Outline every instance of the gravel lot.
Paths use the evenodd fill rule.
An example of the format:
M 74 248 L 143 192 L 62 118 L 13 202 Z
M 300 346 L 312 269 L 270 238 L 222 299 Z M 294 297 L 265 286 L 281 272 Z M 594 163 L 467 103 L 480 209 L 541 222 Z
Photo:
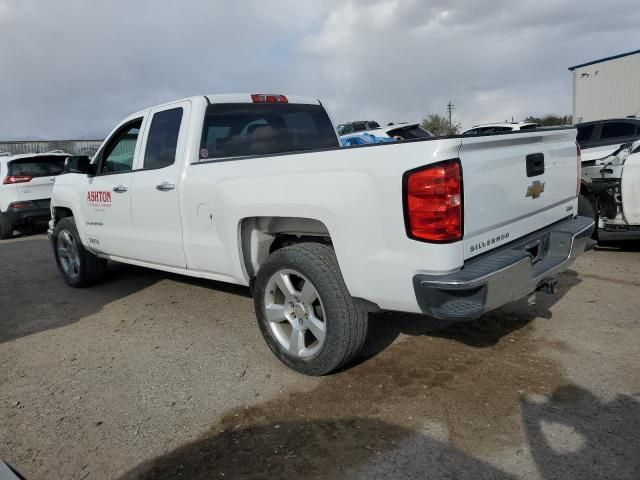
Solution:
M 587 253 L 560 280 L 558 295 L 539 294 L 535 306 L 519 301 L 470 324 L 444 325 L 422 317 L 387 313 L 373 318 L 364 360 L 347 370 L 325 378 L 305 378 L 286 369 L 271 354 L 259 334 L 247 289 L 113 264 L 106 283 L 84 290 L 69 289 L 58 276 L 46 238 L 38 234 L 0 243 L 0 457 L 16 466 L 28 479 L 239 478 L 407 478 L 640 479 L 640 244 L 622 244 Z

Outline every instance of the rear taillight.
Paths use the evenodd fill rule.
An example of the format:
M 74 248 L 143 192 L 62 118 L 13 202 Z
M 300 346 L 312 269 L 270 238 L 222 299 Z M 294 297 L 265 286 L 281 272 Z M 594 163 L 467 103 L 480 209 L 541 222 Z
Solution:
M 579 144 L 576 143 L 577 163 L 577 179 L 576 192 L 576 196 L 580 195 L 581 181 L 581 150 Z
M 251 96 L 253 103 L 288 103 L 287 97 L 283 95 L 267 94 L 252 94 Z
M 32 176 L 24 175 L 19 175 L 11 176 L 11 175 L 4 178 L 3 184 L 9 184 L 26 183 L 31 181 L 32 180 Z
M 462 176 L 461 167 L 458 160 L 450 160 L 406 173 L 404 177 L 405 212 L 407 233 L 411 238 L 433 242 L 451 242 L 461 240 L 463 235 L 463 217 Z
M 10 203 L 10 207 L 14 209 L 19 209 L 31 207 L 33 206 L 32 202 L 15 202 L 11 204 Z

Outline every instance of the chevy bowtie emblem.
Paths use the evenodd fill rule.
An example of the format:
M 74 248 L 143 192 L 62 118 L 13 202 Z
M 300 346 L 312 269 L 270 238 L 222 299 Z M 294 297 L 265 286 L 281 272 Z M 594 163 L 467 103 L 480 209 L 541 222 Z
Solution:
M 526 197 L 530 197 L 534 199 L 538 198 L 544 191 L 545 187 L 545 183 L 540 181 L 536 180 L 527 188 Z

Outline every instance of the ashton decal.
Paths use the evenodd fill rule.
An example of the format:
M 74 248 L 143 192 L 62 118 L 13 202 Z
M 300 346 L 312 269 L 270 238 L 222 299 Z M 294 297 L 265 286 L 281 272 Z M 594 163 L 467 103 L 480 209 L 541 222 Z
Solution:
M 97 210 L 103 210 L 106 208 L 112 207 L 111 206 L 112 199 L 110 191 L 87 191 L 87 203 L 92 207 Z

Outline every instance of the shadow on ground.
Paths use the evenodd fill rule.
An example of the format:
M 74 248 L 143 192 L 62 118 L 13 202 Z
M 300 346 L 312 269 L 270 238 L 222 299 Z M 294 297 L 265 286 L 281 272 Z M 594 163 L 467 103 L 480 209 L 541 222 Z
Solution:
M 198 440 L 143 463 L 123 475 L 120 479 L 216 478 L 251 479 L 284 478 L 515 478 L 510 474 L 524 464 L 545 479 L 566 478 L 601 478 L 604 471 L 611 478 L 637 478 L 639 405 L 636 399 L 624 396 L 604 405 L 590 393 L 567 383 L 559 366 L 550 358 L 538 354 L 540 343 L 529 324 L 534 317 L 551 318 L 550 307 L 580 280 L 571 272 L 563 276 L 558 297 L 544 296 L 533 306 L 517 303 L 468 324 L 438 325 L 423 317 L 392 314 L 375 318 L 374 339 L 368 346 L 371 357 L 337 374 L 325 378 L 311 392 L 293 392 L 260 404 L 232 409 Z M 511 469 L 503 470 L 482 460 L 502 451 L 519 450 L 511 456 Z M 403 341 L 391 343 L 401 333 L 407 336 Z
M 609 402 L 603 402 L 589 391 L 574 385 L 567 385 L 556 389 L 546 402 L 522 399 L 522 416 L 532 456 L 542 479 L 574 478 L 579 479 L 636 479 L 640 478 L 640 402 L 631 396 L 621 395 Z
M 358 478 L 411 478 L 418 472 L 429 473 L 435 478 L 445 478 L 445 474 L 461 479 L 494 478 L 507 477 L 494 468 L 440 442 L 407 429 L 374 419 L 358 418 L 345 418 L 299 422 L 267 423 L 259 425 L 226 430 L 178 449 L 164 456 L 142 465 L 122 476 L 120 480 L 186 478 L 194 480 L 219 478 L 236 479 L 284 479 L 303 478 L 307 479 Z
M 122 476 L 120 480 L 189 478 L 194 480 L 217 478 L 240 479 L 262 479 L 317 478 L 328 479 L 419 478 L 498 479 L 515 477 L 442 440 L 374 418 L 353 417 L 273 422 L 269 415 L 250 425 L 243 424 L 243 418 L 234 417 L 237 424 L 227 423 L 199 440 L 181 447 L 167 454 L 140 465 Z M 594 478 L 637 479 L 640 472 L 640 458 L 637 454 L 637 433 L 640 426 L 640 403 L 629 397 L 620 397 L 609 403 L 602 403 L 589 392 L 572 385 L 559 387 L 546 401 L 535 403 L 522 399 L 522 417 L 528 437 L 526 444 L 541 479 Z M 605 417 L 594 422 L 596 416 Z
M 129 296 L 167 278 L 185 283 L 214 289 L 237 295 L 248 296 L 249 290 L 243 287 L 179 276 L 154 270 L 114 263 L 110 263 L 106 279 L 103 283 L 80 290 L 67 286 L 57 269 L 49 241 L 40 235 L 18 241 L 0 242 L 0 343 L 47 330 L 66 326 L 101 310 L 105 305 Z
M 387 349 L 401 334 L 412 336 L 432 336 L 451 340 L 475 347 L 490 347 L 496 344 L 504 337 L 526 326 L 535 318 L 552 319 L 551 307 L 561 300 L 568 291 L 582 282 L 575 271 L 569 270 L 560 276 L 556 293 L 552 295 L 541 293 L 536 294 L 535 303 L 530 305 L 528 299 L 524 299 L 502 308 L 484 315 L 478 320 L 471 322 L 447 322 L 420 315 L 391 312 L 370 315 L 369 332 L 360 362 L 372 357 Z
M 29 224 L 21 226 L 14 230 L 12 238 L 14 239 L 21 238 L 31 237 L 32 236 L 46 234 L 48 228 L 48 224 L 46 223 L 41 223 Z
M 152 272 L 145 270 L 119 265 L 110 268 L 106 282 L 100 285 L 83 289 L 82 293 L 66 285 L 57 270 L 49 242 L 46 238 L 39 236 L 15 242 L 3 242 L 0 246 L 0 310 L 2 317 L 0 324 L 0 343 L 43 331 L 64 326 L 75 322 L 102 309 L 105 305 L 149 286 L 156 282 L 160 277 Z

